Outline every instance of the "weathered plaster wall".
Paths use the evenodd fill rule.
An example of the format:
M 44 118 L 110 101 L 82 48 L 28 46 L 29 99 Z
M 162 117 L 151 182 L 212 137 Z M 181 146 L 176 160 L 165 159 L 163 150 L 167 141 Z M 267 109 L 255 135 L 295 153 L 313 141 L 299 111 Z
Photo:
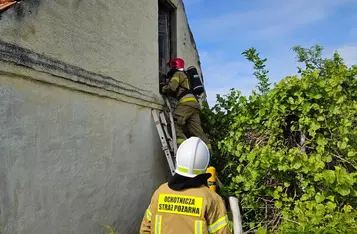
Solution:
M 109 224 L 121 233 L 137 233 L 143 213 L 150 199 L 150 194 L 165 178 L 167 174 L 165 161 L 151 116 L 150 109 L 114 100 L 39 82 L 7 72 L 0 72 L 0 234 L 36 234 L 59 233 L 68 234 L 91 233 L 95 234 L 104 233 L 103 224 Z M 8 65 L 0 63 L 2 67 Z
M 171 2 L 177 7 L 176 16 L 176 22 L 177 29 L 176 34 L 176 38 L 177 57 L 185 58 L 185 64 L 186 68 L 190 66 L 195 66 L 200 74 L 201 78 L 204 83 L 203 71 L 202 71 L 200 59 L 194 36 L 190 28 L 184 5 L 182 0 L 172 0 Z M 203 93 L 201 101 L 206 100 L 206 94 Z
M 157 58 L 158 43 L 157 24 L 157 13 L 158 9 L 157 0 L 142 0 L 128 1 L 106 0 L 26 0 L 2 14 L 0 21 L 0 39 L 32 50 L 45 55 L 82 68 L 91 71 L 105 75 L 150 91 L 157 92 L 158 63 Z
M 146 1 L 65 1 L 42 1 L 28 0 L 21 3 L 1 15 L 0 24 L 0 228 L 0 234 L 95 233 L 105 233 L 103 225 L 108 224 L 121 233 L 137 233 L 151 194 L 169 173 L 149 108 L 160 108 L 162 103 L 157 92 L 157 0 Z
M 175 0 L 175 1 L 177 5 L 177 41 L 177 56 L 185 59 L 185 64 L 187 67 L 192 65 L 196 67 L 200 70 L 201 69 L 200 64 L 200 60 L 199 56 L 193 35 L 190 29 L 184 6 L 182 2 L 182 0 Z
M 105 233 L 103 224 L 111 225 L 119 233 L 129 234 L 138 233 L 140 223 L 153 191 L 168 175 L 167 165 L 150 112 L 151 108 L 162 108 L 162 101 L 158 93 L 158 63 L 157 0 L 118 1 L 114 0 L 26 0 L 1 15 L 0 20 L 0 234 L 55 234 Z M 178 0 L 177 55 L 184 57 L 189 65 L 193 64 L 198 67 L 198 54 L 191 40 L 183 7 Z

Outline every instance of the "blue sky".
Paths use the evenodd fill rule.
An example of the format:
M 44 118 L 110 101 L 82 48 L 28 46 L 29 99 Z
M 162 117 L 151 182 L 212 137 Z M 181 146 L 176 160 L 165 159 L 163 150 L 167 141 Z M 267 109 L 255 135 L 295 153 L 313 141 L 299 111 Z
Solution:
M 267 58 L 267 67 L 270 71 L 269 76 L 272 82 L 276 82 L 288 75 L 296 74 L 295 54 L 291 51 L 291 47 L 298 45 L 309 47 L 317 43 L 323 46 L 325 56 L 331 56 L 336 49 L 344 58 L 347 64 L 357 64 L 357 0 L 223 0 L 184 0 L 187 15 L 200 55 L 209 105 L 215 104 L 216 94 L 227 94 L 232 87 L 241 90 L 246 96 L 255 88 L 257 81 L 253 75 L 252 64 L 245 60 L 241 53 L 251 47 L 255 47 L 262 57 Z

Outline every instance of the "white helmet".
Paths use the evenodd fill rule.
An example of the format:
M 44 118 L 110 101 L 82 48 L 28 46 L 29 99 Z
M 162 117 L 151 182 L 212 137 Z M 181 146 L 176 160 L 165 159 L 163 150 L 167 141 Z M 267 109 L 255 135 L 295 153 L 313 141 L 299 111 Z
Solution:
M 176 168 L 175 172 L 180 175 L 192 178 L 198 175 L 206 172 L 206 168 L 208 167 L 210 159 L 210 155 L 209 150 L 207 146 L 200 138 L 196 137 L 191 137 L 183 142 L 179 147 L 177 151 L 176 158 Z

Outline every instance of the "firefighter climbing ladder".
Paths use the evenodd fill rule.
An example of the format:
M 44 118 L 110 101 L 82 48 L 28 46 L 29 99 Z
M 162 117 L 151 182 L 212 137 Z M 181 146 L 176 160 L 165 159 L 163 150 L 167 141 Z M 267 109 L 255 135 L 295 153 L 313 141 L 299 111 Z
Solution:
M 176 135 L 173 117 L 172 113 L 173 113 L 169 100 L 165 97 L 166 106 L 163 111 L 159 111 L 154 109 L 152 109 L 152 113 L 157 130 L 160 137 L 161 145 L 162 143 L 162 148 L 164 152 L 172 175 L 174 175 L 175 168 L 174 161 L 177 149 L 176 139 Z M 169 125 L 166 119 L 166 116 L 169 116 L 170 128 L 169 130 Z
M 160 137 L 161 144 L 170 168 L 171 174 L 174 175 L 175 167 L 173 159 L 175 159 L 177 148 L 176 138 L 176 134 L 173 117 L 173 111 L 170 103 L 167 97 L 164 97 L 166 105 L 163 111 L 159 111 L 152 108 L 152 113 L 157 130 Z M 218 187 L 223 187 L 223 185 L 217 176 L 216 180 Z M 170 124 L 170 130 L 168 129 L 169 124 L 167 123 L 166 116 L 169 116 Z
M 176 137 L 176 133 L 174 124 L 173 115 L 172 116 L 173 111 L 170 103 L 167 97 L 164 97 L 166 105 L 165 109 L 162 111 L 158 111 L 152 108 L 152 113 L 157 130 L 159 135 L 163 150 L 167 159 L 170 170 L 172 175 L 174 175 L 175 167 L 173 159 L 175 159 L 177 148 Z M 217 176 L 216 180 L 218 187 L 223 187 L 223 185 Z M 166 116 L 169 116 L 170 122 L 170 132 L 168 127 L 169 125 L 166 120 Z M 170 133 L 173 135 L 171 137 Z
M 171 174 L 174 175 L 175 171 L 174 159 L 175 159 L 177 148 L 175 127 L 174 124 L 172 107 L 167 97 L 164 97 L 166 105 L 165 109 L 160 111 L 152 109 L 152 115 L 159 135 L 162 146 L 164 152 L 170 168 Z M 233 226 L 234 234 L 243 234 L 242 224 L 242 220 L 240 212 L 238 203 L 240 203 L 236 197 L 230 196 L 229 199 L 230 207 L 232 211 L 233 221 Z M 216 176 L 218 186 L 222 187 L 223 185 Z M 169 120 L 170 124 L 168 124 L 166 120 L 166 116 L 169 116 Z

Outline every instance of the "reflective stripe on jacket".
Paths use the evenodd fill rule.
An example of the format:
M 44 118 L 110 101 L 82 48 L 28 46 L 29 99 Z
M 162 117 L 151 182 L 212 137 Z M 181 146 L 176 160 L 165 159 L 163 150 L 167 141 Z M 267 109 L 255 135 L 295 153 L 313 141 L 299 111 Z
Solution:
M 176 191 L 169 188 L 167 182 L 158 188 L 152 197 L 151 202 L 146 211 L 140 227 L 140 234 L 163 234 L 167 233 L 174 234 L 207 234 L 211 233 L 222 234 L 231 234 L 228 224 L 229 222 L 223 199 L 217 194 L 204 185 L 198 188 L 191 188 L 180 191 Z
M 169 92 L 176 92 L 176 98 L 180 97 L 180 96 L 185 90 L 190 88 L 190 85 L 189 80 L 186 74 L 182 71 L 176 71 L 170 80 L 169 83 L 162 88 L 162 92 L 166 93 Z M 179 103 L 192 102 L 197 102 L 197 100 L 193 94 L 187 94 L 180 98 Z

